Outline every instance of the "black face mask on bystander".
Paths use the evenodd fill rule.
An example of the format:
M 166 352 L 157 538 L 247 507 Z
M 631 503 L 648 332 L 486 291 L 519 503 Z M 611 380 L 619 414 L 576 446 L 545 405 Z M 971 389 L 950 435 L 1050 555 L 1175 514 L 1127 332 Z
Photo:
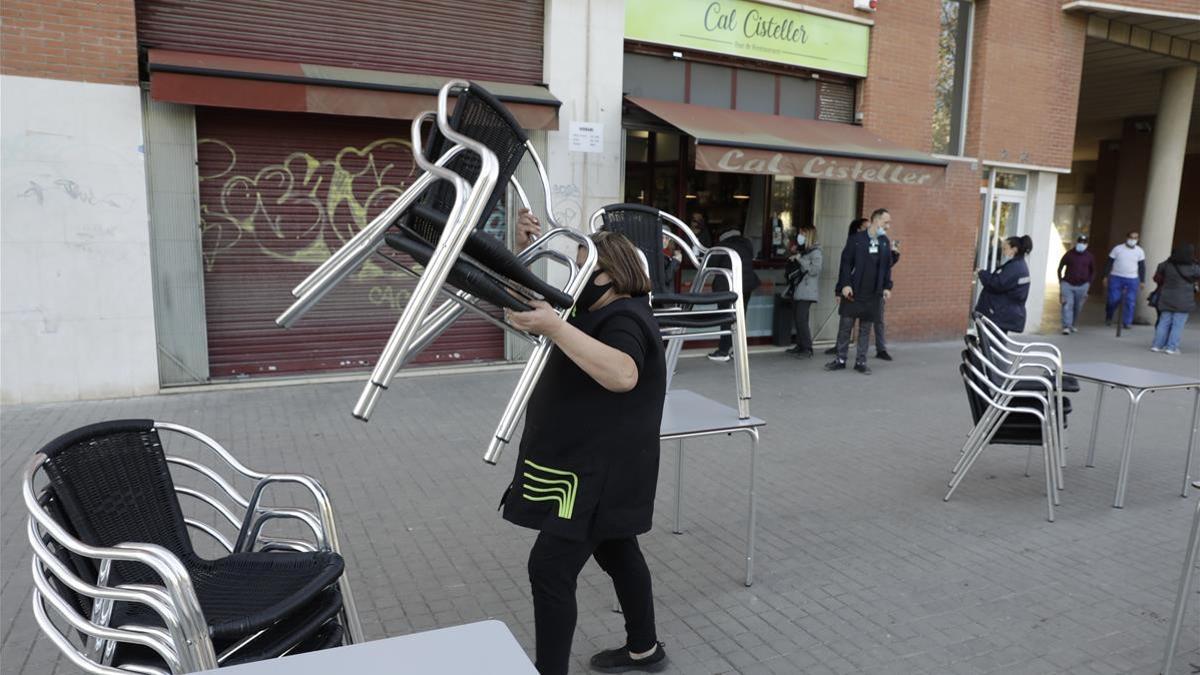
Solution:
M 580 313 L 589 311 L 592 306 L 612 287 L 612 281 L 602 284 L 596 284 L 596 278 L 604 272 L 601 270 L 596 270 L 589 278 L 581 292 L 575 304 L 576 312 Z

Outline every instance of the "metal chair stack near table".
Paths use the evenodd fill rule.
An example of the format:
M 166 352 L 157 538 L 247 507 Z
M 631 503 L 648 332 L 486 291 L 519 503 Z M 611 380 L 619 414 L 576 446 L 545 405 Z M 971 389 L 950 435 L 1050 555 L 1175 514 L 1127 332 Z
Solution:
M 1099 385 L 1086 465 L 1094 466 L 1095 446 L 1105 388 L 1120 388 L 1128 395 L 1129 404 L 1118 479 L 1113 508 L 1123 508 L 1137 418 L 1142 398 L 1145 394 L 1156 391 L 1179 390 L 1195 390 L 1189 440 L 1186 454 L 1181 496 L 1186 498 L 1190 477 L 1191 465 L 1200 419 L 1200 375 L 1194 374 L 1187 376 L 1103 362 L 1088 362 L 1068 365 L 1064 372 L 1081 380 L 1093 382 Z

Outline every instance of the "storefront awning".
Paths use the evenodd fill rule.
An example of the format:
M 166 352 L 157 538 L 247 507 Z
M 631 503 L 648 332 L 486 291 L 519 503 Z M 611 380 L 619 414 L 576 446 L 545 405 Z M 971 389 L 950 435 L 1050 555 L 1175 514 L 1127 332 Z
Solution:
M 150 49 L 148 56 L 151 95 L 155 100 L 204 106 L 371 117 L 411 120 L 424 111 L 436 109 L 437 91 L 452 77 L 411 74 L 164 50 Z M 478 81 L 508 107 L 525 129 L 557 129 L 559 101 L 543 86 Z
M 696 168 L 700 170 L 773 175 L 789 175 L 823 179 L 905 185 L 930 185 L 943 177 L 947 161 L 891 143 L 856 125 L 810 120 L 627 96 L 629 102 L 696 140 Z

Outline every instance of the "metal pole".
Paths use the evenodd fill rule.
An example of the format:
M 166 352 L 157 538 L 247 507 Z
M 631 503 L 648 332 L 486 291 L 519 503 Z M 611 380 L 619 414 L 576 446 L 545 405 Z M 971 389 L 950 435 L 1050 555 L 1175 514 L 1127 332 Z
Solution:
M 1114 508 L 1123 508 L 1124 498 L 1127 485 L 1128 473 L 1131 457 L 1137 417 L 1140 405 L 1140 400 L 1142 396 L 1152 390 L 1141 390 L 1135 395 L 1132 390 L 1125 389 L 1130 398 L 1130 402 L 1124 446 L 1122 454 L 1114 503 Z
M 1161 671 L 1162 675 L 1169 675 L 1181 630 L 1196 564 L 1198 551 L 1200 551 L 1200 501 L 1198 501 L 1196 507 L 1186 552 L 1183 569 L 1172 615 L 1172 619 L 1168 633 L 1168 639 L 1163 664 Z
M 756 519 L 756 456 L 759 440 L 759 433 L 757 428 L 749 427 L 746 432 L 751 436 L 749 502 L 749 515 L 746 558 L 746 575 L 745 586 L 750 587 L 753 582 L 753 561 L 755 545 Z
M 1184 479 L 1180 497 L 1187 497 L 1187 493 L 1190 480 L 1190 474 L 1193 452 L 1198 432 L 1198 425 L 1200 425 L 1200 388 L 1196 388 L 1194 395 L 1194 403 L 1188 447 L 1185 463 Z
M 1105 391 L 1106 385 L 1102 383 L 1098 383 L 1098 392 L 1089 445 L 1087 458 L 1085 466 L 1090 467 L 1094 467 L 1095 446 L 1100 418 L 1102 403 Z
M 682 534 L 681 521 L 681 497 L 683 489 L 683 438 L 677 439 L 676 458 L 676 475 L 674 525 L 673 534 Z

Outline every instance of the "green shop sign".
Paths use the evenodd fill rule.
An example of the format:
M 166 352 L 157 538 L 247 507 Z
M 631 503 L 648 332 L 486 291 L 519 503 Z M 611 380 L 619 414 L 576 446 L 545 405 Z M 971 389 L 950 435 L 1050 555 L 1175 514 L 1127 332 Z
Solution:
M 734 56 L 768 61 L 861 77 L 866 77 L 870 27 L 866 25 L 744 0 L 626 0 L 625 38 L 633 40 L 713 52 Z

